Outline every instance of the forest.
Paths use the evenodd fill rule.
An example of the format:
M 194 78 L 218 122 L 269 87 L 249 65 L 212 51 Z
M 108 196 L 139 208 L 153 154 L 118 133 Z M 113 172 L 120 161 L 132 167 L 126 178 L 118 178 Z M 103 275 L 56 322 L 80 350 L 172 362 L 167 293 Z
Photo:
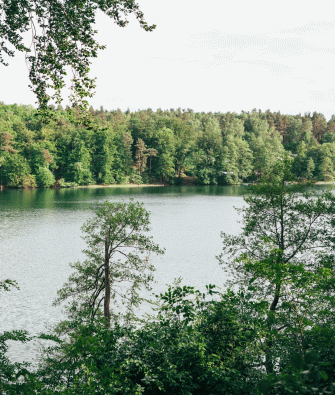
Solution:
M 50 116 L 47 124 L 32 106 L 0 103 L 0 185 L 17 188 L 28 187 L 63 187 L 98 184 L 106 185 L 117 184 L 148 184 L 153 183 L 170 184 L 195 183 L 205 185 L 229 185 L 256 181 L 266 174 L 276 161 L 287 155 L 293 157 L 292 172 L 300 179 L 318 181 L 333 181 L 335 174 L 335 115 L 329 121 L 318 112 L 294 115 L 284 115 L 279 112 L 259 111 L 236 113 L 198 113 L 191 110 L 174 109 L 153 111 L 149 109 L 134 112 L 117 110 L 111 111 L 89 108 L 90 127 L 74 123 L 75 113 L 68 107 L 49 107 Z
M 94 95 L 95 79 L 89 76 L 91 61 L 104 46 L 95 40 L 96 11 L 104 13 L 121 28 L 127 26 L 129 14 L 133 14 L 142 29 L 150 33 L 156 26 L 147 24 L 143 13 L 134 0 L 50 1 L 9 0 L 0 2 L 0 64 L 5 65 L 16 51 L 24 52 L 29 71 L 30 88 L 36 96 L 38 107 L 0 103 L 0 188 L 39 188 L 124 184 L 188 184 L 217 185 L 250 184 L 244 199 L 240 235 L 222 234 L 222 253 L 216 258 L 229 277 L 222 289 L 211 283 L 203 291 L 178 279 L 150 301 L 141 299 L 141 289 L 150 290 L 154 268 L 150 261 L 150 254 L 163 254 L 164 250 L 149 237 L 150 216 L 141 203 L 104 202 L 92 208 L 93 215 L 81 226 L 85 241 L 84 260 L 71 263 L 72 273 L 58 293 L 54 303 L 63 307 L 66 318 L 44 333 L 34 336 L 22 329 L 0 332 L 0 393 L 4 395 L 91 395 L 95 394 L 126 395 L 246 395 L 333 394 L 335 390 L 335 197 L 331 191 L 320 192 L 310 187 L 316 181 L 335 181 L 335 115 L 328 121 L 321 113 L 286 115 L 276 112 L 255 110 L 239 113 L 198 113 L 188 109 L 121 111 L 88 108 L 88 99 Z M 37 338 L 45 342 L 37 366 L 11 361 L 8 353 L 10 341 L 26 343 Z M 70 107 L 62 108 L 60 104 L 68 68 L 73 71 Z M 0 277 L 0 295 L 20 286 L 14 279 Z M 140 316 L 137 311 L 143 302 L 150 302 L 152 309 L 148 316 Z M 31 47 L 25 46 L 24 33 L 31 31 Z M 83 113 L 85 122 L 79 122 Z

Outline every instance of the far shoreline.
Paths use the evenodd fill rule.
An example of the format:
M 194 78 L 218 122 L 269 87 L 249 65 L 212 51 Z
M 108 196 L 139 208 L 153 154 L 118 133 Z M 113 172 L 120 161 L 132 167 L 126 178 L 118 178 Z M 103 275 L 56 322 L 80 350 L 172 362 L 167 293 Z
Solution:
M 335 181 L 317 181 L 313 184 L 316 185 L 335 185 Z
M 58 186 L 53 186 L 48 188 L 34 187 L 20 187 L 22 188 L 15 187 L 11 187 L 0 185 L 0 192 L 1 192 L 7 189 L 20 189 L 24 190 L 43 189 L 65 190 L 66 189 L 86 189 L 84 188 L 93 189 L 116 188 L 130 188 L 153 187 L 168 187 L 174 185 L 166 184 L 111 184 L 107 185 L 95 184 L 90 185 L 86 185 L 66 186 L 62 187 Z M 331 186 L 335 186 L 335 181 L 316 181 L 311 184 L 314 185 L 319 186 L 326 185 Z M 184 184 L 180 184 L 177 186 L 197 186 L 197 183 L 186 183 Z M 252 184 L 246 183 L 240 183 L 242 184 L 230 185 L 223 185 L 226 186 L 247 186 Z M 216 186 L 210 184 L 207 186 Z
M 164 187 L 168 185 L 162 184 L 114 184 L 104 185 L 98 184 L 94 184 L 92 185 L 82 185 L 67 187 L 63 187 L 53 188 L 56 189 L 63 189 L 82 188 L 128 188 L 147 187 Z

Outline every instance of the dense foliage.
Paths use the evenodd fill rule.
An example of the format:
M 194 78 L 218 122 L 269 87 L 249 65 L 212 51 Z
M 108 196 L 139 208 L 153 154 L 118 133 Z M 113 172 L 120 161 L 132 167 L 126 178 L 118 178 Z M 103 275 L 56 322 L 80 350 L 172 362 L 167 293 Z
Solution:
M 122 203 L 111 203 L 107 202 L 95 208 L 95 216 L 81 227 L 85 234 L 84 238 L 88 247 L 83 251 L 87 258 L 84 262 L 77 262 L 70 265 L 75 271 L 70 277 L 68 281 L 58 293 L 56 304 L 71 299 L 67 309 L 71 318 L 88 316 L 90 322 L 102 314 L 102 305 L 106 328 L 111 326 L 111 315 L 114 321 L 118 318 L 117 306 L 121 304 L 126 313 L 122 314 L 127 323 L 132 319 L 134 307 L 138 307 L 141 300 L 138 291 L 144 288 L 151 290 L 150 285 L 153 278 L 152 274 L 154 267 L 149 262 L 150 253 L 160 254 L 164 252 L 152 242 L 151 238 L 143 234 L 149 231 L 149 214 L 139 202 Z
M 89 76 L 91 59 L 97 57 L 98 51 L 105 48 L 96 41 L 95 33 L 96 17 L 99 12 L 105 14 L 120 27 L 128 25 L 128 15 L 133 14 L 143 29 L 147 31 L 152 31 L 156 25 L 150 26 L 146 23 L 137 3 L 133 0 L 12 0 L 0 0 L 0 65 L 8 65 L 7 59 L 14 56 L 16 50 L 26 54 L 26 62 L 29 67 L 30 86 L 38 101 L 40 113 L 45 117 L 46 114 L 51 115 L 48 109 L 50 99 L 58 104 L 62 101 L 61 92 L 65 85 L 65 77 L 70 69 L 73 74 L 70 99 L 73 105 L 81 109 L 85 113 L 88 105 L 86 97 L 92 97 L 95 86 L 95 79 Z M 31 42 L 27 44 L 27 37 L 31 38 Z
M 145 111 L 129 112 L 98 110 L 90 109 L 92 125 L 88 128 L 74 124 L 71 119 L 70 108 L 55 110 L 55 119 L 45 125 L 32 106 L 0 104 L 0 184 L 12 187 L 34 187 L 67 186 L 97 184 L 146 183 L 158 182 L 165 183 L 235 184 L 257 180 L 269 171 L 278 158 L 283 158 L 286 151 L 293 159 L 293 173 L 301 179 L 325 181 L 333 181 L 335 174 L 335 117 L 327 122 L 322 114 L 284 115 L 277 113 L 254 111 L 246 113 L 195 113 L 191 110 Z
M 137 290 L 140 285 L 148 287 L 151 269 L 141 253 L 161 251 L 142 233 L 148 230 L 148 214 L 139 203 L 105 203 L 96 208 L 94 217 L 83 226 L 87 243 L 87 261 L 73 265 L 76 270 L 59 294 L 61 300 L 71 298 L 67 320 L 62 322 L 52 332 L 39 336 L 52 341 L 52 345 L 45 348 L 38 369 L 32 370 L 27 365 L 13 364 L 6 358 L 7 340 L 30 341 L 27 333 L 14 331 L 0 336 L 0 389 L 3 394 L 65 394 L 115 394 L 240 395 L 334 394 L 335 390 L 335 237 L 335 196 L 331 193 L 314 193 L 310 185 L 297 182 L 291 171 L 294 159 L 286 155 L 284 160 L 275 162 L 267 176 L 254 185 L 244 199 L 248 205 L 242 209 L 243 217 L 242 233 L 238 236 L 223 235 L 223 254 L 217 258 L 231 275 L 224 289 L 220 290 L 213 285 L 207 285 L 205 293 L 183 284 L 180 278 L 162 294 L 154 296 L 152 315 L 138 317 L 131 312 L 140 302 Z M 116 313 L 116 304 L 110 305 L 111 296 L 124 280 L 131 280 L 130 293 L 122 288 L 121 300 L 127 300 L 127 308 Z M 7 279 L 0 283 L 0 289 L 7 290 L 16 283 Z M 124 254 L 124 267 L 115 254 Z

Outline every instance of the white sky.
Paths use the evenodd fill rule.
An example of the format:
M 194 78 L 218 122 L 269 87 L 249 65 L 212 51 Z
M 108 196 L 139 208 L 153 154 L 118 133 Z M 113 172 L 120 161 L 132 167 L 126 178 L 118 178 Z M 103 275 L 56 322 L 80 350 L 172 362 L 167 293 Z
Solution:
M 103 15 L 97 19 L 98 41 L 108 46 L 92 64 L 91 75 L 97 77 L 96 95 L 90 102 L 94 108 L 104 107 L 109 110 L 118 108 L 122 110 L 186 108 L 204 112 L 250 111 L 254 108 L 281 112 L 285 114 L 294 114 L 317 111 L 323 113 L 328 120 L 335 111 L 335 18 L 333 1 L 323 0 L 309 4 L 301 0 L 283 0 L 279 3 L 266 0 L 236 0 L 232 1 L 210 0 L 203 2 L 196 0 L 138 0 L 147 22 L 157 24 L 156 30 L 150 33 L 144 31 L 133 18 L 126 28 L 119 28 L 107 17 Z M 0 66 L 0 101 L 7 103 L 35 104 L 35 99 L 28 87 L 28 74 L 23 55 L 17 54 L 8 67 Z

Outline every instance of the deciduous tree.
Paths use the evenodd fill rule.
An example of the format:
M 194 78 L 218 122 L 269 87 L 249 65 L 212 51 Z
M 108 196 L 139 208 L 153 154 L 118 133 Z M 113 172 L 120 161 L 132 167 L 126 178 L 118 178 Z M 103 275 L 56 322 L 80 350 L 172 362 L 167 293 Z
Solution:
M 31 87 L 37 98 L 42 114 L 46 111 L 51 98 L 60 104 L 61 100 L 61 91 L 65 84 L 64 80 L 69 66 L 72 70 L 73 74 L 70 100 L 75 105 L 86 110 L 88 104 L 85 99 L 92 96 L 95 85 L 95 79 L 89 76 L 91 59 L 97 57 L 98 51 L 106 47 L 97 42 L 95 36 L 96 32 L 95 27 L 97 13 L 101 12 L 112 19 L 118 26 L 123 27 L 128 24 L 128 15 L 133 13 L 140 25 L 145 31 L 152 31 L 156 25 L 149 26 L 144 20 L 144 16 L 135 0 L 64 0 L 0 0 L 0 63 L 7 65 L 4 55 L 8 57 L 13 57 L 16 51 L 24 52 L 29 66 L 29 75 Z M 30 45 L 25 43 L 24 33 L 30 31 L 32 39 Z M 48 96 L 50 89 L 54 92 L 53 97 Z
M 148 155 L 147 152 L 147 148 L 143 140 L 139 138 L 135 146 L 136 147 L 135 160 L 135 166 L 138 171 L 138 174 L 141 175 L 141 174 L 144 170 L 145 169 Z
M 334 295 L 333 278 L 335 271 L 334 259 L 335 243 L 334 233 L 335 215 L 335 196 L 329 192 L 318 194 L 305 189 L 300 185 L 286 185 L 291 176 L 288 163 L 280 162 L 273 168 L 270 176 L 258 185 L 253 187 L 250 194 L 243 198 L 248 206 L 242 209 L 244 224 L 240 237 L 223 234 L 224 252 L 219 258 L 221 264 L 225 264 L 227 272 L 234 276 L 229 281 L 230 286 L 238 284 L 241 288 L 247 288 L 254 293 L 254 297 L 266 311 L 264 346 L 265 366 L 268 373 L 273 373 L 275 364 L 284 362 L 289 349 L 305 354 L 307 347 L 304 331 L 329 319 L 328 313 L 334 314 Z M 285 341 L 285 347 L 281 346 Z
M 107 201 L 95 209 L 93 218 L 87 221 L 82 228 L 85 234 L 84 239 L 89 247 L 84 251 L 87 257 L 86 261 L 70 264 L 76 270 L 69 278 L 69 280 L 59 292 L 56 304 L 72 297 L 72 304 L 69 313 L 76 317 L 79 313 L 88 314 L 91 320 L 102 313 L 101 309 L 103 304 L 103 315 L 105 319 L 106 326 L 110 327 L 111 317 L 111 299 L 115 306 L 120 299 L 122 304 L 126 305 L 127 311 L 126 315 L 127 319 L 131 316 L 133 307 L 138 305 L 140 298 L 137 291 L 142 287 L 149 289 L 154 268 L 149 262 L 150 253 L 164 253 L 151 239 L 143 234 L 149 230 L 149 214 L 139 202 L 121 203 L 111 203 Z M 112 314 L 118 313 L 113 309 Z

